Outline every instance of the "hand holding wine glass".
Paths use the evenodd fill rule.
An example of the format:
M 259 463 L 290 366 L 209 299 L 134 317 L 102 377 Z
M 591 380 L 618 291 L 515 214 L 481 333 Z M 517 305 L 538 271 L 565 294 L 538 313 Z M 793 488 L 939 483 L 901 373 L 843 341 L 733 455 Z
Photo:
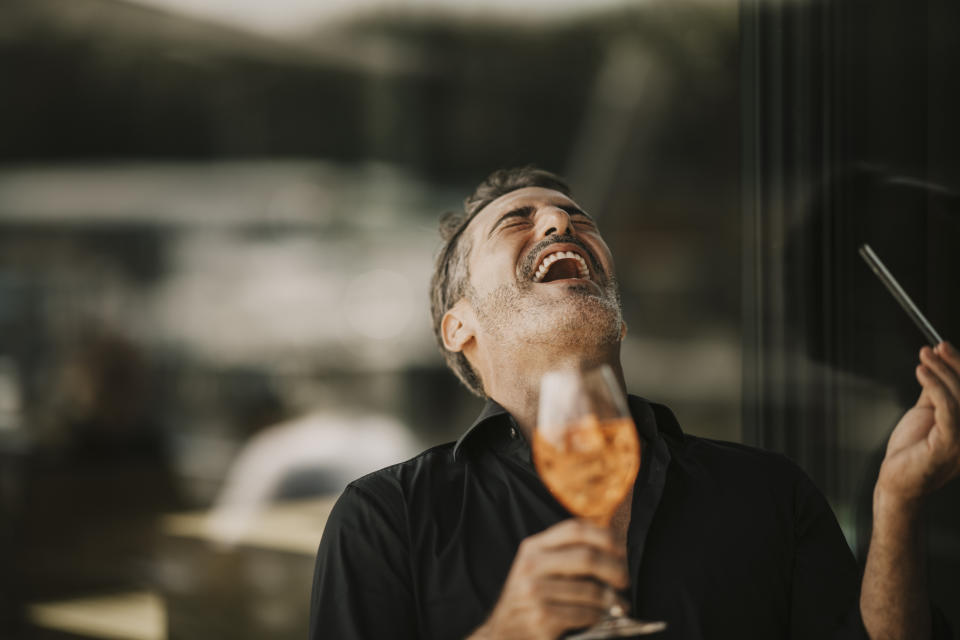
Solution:
M 610 605 L 607 591 L 602 585 L 612 585 L 617 588 L 626 588 L 628 584 L 625 554 L 608 531 L 584 520 L 567 519 L 527 538 L 521 543 L 497 603 L 487 621 L 470 636 L 470 640 L 555 640 L 571 630 L 587 627 L 601 619 Z
M 542 387 L 538 430 L 534 432 L 534 457 L 542 478 L 556 497 L 578 518 L 563 521 L 522 541 L 495 608 L 486 622 L 470 636 L 471 640 L 545 639 L 621 637 L 653 633 L 666 627 L 663 622 L 637 622 L 627 618 L 610 616 L 611 611 L 622 613 L 628 606 L 613 589 L 628 589 L 629 583 L 624 546 L 608 527 L 613 513 L 630 492 L 640 463 L 640 449 L 633 422 L 611 371 L 601 373 L 547 376 Z M 600 622 L 600 629 L 593 627 L 572 637 L 562 635 Z
M 640 443 L 623 394 L 610 368 L 604 366 L 591 371 L 559 371 L 546 374 L 541 383 L 538 423 L 533 438 L 534 462 L 544 483 L 555 497 L 574 515 L 589 521 L 598 527 L 607 528 L 616 510 L 631 492 L 641 461 Z M 637 621 L 626 617 L 612 589 L 607 586 L 608 615 L 597 624 L 568 638 L 582 640 L 621 637 L 653 633 L 666 627 L 666 623 Z

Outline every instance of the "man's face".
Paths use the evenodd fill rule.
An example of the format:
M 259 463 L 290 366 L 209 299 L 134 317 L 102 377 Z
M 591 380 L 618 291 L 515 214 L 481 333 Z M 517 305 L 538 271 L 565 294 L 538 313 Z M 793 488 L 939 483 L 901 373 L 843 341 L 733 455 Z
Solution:
M 543 341 L 562 342 L 573 339 L 590 343 L 620 340 L 622 325 L 619 295 L 611 253 L 592 219 L 570 198 L 557 191 L 536 187 L 528 187 L 505 194 L 484 208 L 471 222 L 468 229 L 471 249 L 468 259 L 471 286 L 467 297 L 477 316 L 482 331 L 499 340 L 521 340 L 526 343 Z

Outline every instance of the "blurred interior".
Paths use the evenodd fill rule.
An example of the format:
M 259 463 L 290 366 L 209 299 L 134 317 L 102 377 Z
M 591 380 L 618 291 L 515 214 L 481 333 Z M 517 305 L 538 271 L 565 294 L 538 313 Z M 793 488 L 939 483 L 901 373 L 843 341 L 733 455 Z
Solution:
M 958 341 L 958 214 L 958 88 L 950 80 L 960 58 L 949 27 L 959 10 L 945 2 L 505 1 L 226 2 L 215 0 L 23 0 L 0 8 L 0 279 L 0 638 L 304 638 L 313 558 L 331 503 L 349 480 L 459 436 L 481 406 L 444 367 L 430 329 L 428 293 L 439 220 L 494 168 L 532 163 L 567 176 L 580 203 L 595 216 L 616 258 L 629 330 L 622 357 L 630 391 L 671 406 L 689 433 L 778 449 L 799 462 L 827 494 L 855 552 L 862 556 L 869 531 L 869 493 L 881 449 L 899 414 L 916 398 L 913 363 L 923 339 L 856 256 L 857 245 L 869 241 L 944 336 Z M 960 539 L 954 486 L 933 502 L 929 541 L 934 597 L 960 627 L 947 603 L 959 601 Z

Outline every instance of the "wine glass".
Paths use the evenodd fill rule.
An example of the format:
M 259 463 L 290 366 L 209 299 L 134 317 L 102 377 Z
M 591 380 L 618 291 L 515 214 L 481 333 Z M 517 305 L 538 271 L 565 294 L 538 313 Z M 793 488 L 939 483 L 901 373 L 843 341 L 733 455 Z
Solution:
M 542 377 L 537 425 L 533 435 L 533 457 L 541 479 L 557 500 L 573 514 L 607 528 L 617 508 L 630 493 L 640 466 L 641 452 L 635 426 L 626 404 L 626 400 L 609 365 L 585 372 L 572 370 L 549 372 Z M 607 615 L 594 626 L 566 637 L 572 640 L 591 640 L 649 634 L 665 629 L 666 623 L 634 620 L 626 616 L 616 601 L 614 590 L 607 586 L 607 600 L 610 604 Z

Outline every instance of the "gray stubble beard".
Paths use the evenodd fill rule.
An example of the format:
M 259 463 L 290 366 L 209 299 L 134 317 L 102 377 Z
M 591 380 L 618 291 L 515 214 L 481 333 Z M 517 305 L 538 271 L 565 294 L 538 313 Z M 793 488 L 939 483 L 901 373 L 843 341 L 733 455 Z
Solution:
M 485 333 L 502 344 L 521 346 L 535 344 L 548 345 L 552 348 L 565 347 L 576 348 L 609 346 L 619 342 L 622 331 L 622 310 L 618 282 L 612 274 L 605 280 L 600 297 L 590 285 L 574 285 L 563 299 L 536 301 L 530 294 L 534 283 L 520 281 L 502 285 L 490 293 L 480 298 L 472 288 L 466 293 Z

